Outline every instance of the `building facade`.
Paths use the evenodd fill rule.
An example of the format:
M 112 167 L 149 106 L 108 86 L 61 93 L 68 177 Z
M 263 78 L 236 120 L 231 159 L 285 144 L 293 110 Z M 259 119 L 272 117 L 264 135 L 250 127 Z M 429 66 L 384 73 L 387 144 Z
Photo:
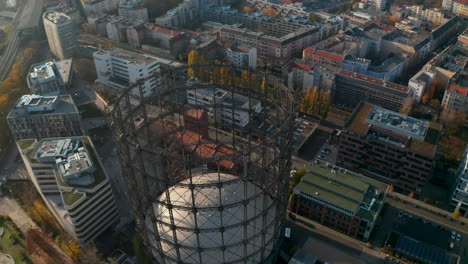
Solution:
M 468 147 L 467 147 L 464 154 L 461 162 L 456 173 L 456 180 L 453 189 L 451 197 L 451 204 L 455 209 L 460 211 L 464 217 L 468 217 Z
M 148 16 L 147 8 L 145 8 L 141 6 L 136 2 L 130 1 L 121 1 L 119 7 L 119 11 L 118 9 L 119 16 L 125 17 L 125 18 L 133 20 L 140 20 L 145 22 L 149 21 Z
M 442 102 L 442 107 L 450 112 L 455 113 L 468 113 L 468 87 L 463 87 L 459 85 L 454 84 L 450 84 L 445 91 L 444 96 Z
M 409 95 L 409 91 L 408 87 L 393 83 L 380 79 L 342 69 L 335 74 L 334 84 L 331 91 L 333 103 L 342 107 L 353 109 L 361 102 L 368 102 L 395 111 L 400 111 L 401 108 L 405 100 Z
M 15 140 L 24 139 L 38 139 L 54 137 L 77 136 L 83 135 L 80 120 L 80 114 L 70 95 L 48 96 L 28 95 L 24 95 L 15 104 L 7 117 L 7 121 Z
M 382 209 L 389 186 L 386 184 L 340 167 L 319 161 L 309 167 L 307 174 L 303 176 L 301 180 L 294 189 L 292 199 L 289 206 L 290 211 L 330 227 L 346 234 L 364 241 L 368 240 L 369 236 L 373 229 L 376 220 Z
M 238 94 L 231 94 L 230 92 L 217 88 L 205 88 L 203 89 L 188 89 L 187 94 L 188 104 L 197 107 L 204 109 L 207 112 L 210 119 L 215 120 L 220 123 L 225 123 L 227 127 L 234 125 L 242 128 L 248 125 L 250 121 L 249 116 L 249 109 L 251 109 L 253 113 L 260 113 L 262 109 L 261 104 L 259 101 L 253 99 L 249 99 L 245 96 Z M 218 111 L 214 111 L 212 107 L 213 104 L 226 105 L 226 108 L 218 109 Z M 239 110 L 234 109 L 239 107 Z
M 18 144 L 24 162 L 32 182 L 54 216 L 63 228 L 83 245 L 93 241 L 99 235 L 119 221 L 119 217 L 110 180 L 89 137 L 66 137 L 64 138 L 50 138 L 39 141 L 28 139 L 20 140 Z
M 78 34 L 75 31 L 75 27 L 74 22 L 71 17 L 62 13 L 54 12 L 45 12 L 43 16 L 43 23 L 50 49 L 53 55 L 61 60 L 71 58 L 75 52 L 75 50 L 77 47 L 77 38 Z
M 113 1 L 115 0 L 80 0 L 84 11 L 86 15 L 87 16 L 92 13 L 100 14 L 109 13 L 115 10 L 116 10 L 117 6 L 116 2 Z
M 142 87 L 142 93 L 143 97 L 148 96 L 155 92 L 158 87 L 158 83 L 159 79 L 153 74 L 160 70 L 160 61 L 154 57 L 145 54 L 141 54 L 117 48 L 113 48 L 108 50 L 102 50 L 98 51 L 93 54 L 95 64 L 98 78 L 96 81 L 112 88 L 120 90 L 124 89 L 132 84 L 140 82 Z M 132 91 L 133 96 L 140 96 L 140 91 L 136 90 Z
M 396 191 L 408 193 L 420 194 L 432 172 L 437 145 L 440 136 L 441 126 L 431 122 L 416 119 L 369 104 L 360 104 L 348 120 L 339 137 L 338 141 L 339 149 L 337 157 L 337 164 L 346 168 L 384 182 L 388 184 L 393 184 Z
M 227 50 L 227 55 L 230 63 L 236 67 L 245 68 L 249 67 L 250 68 L 255 69 L 257 65 L 257 52 L 256 48 L 243 45 L 233 44 Z

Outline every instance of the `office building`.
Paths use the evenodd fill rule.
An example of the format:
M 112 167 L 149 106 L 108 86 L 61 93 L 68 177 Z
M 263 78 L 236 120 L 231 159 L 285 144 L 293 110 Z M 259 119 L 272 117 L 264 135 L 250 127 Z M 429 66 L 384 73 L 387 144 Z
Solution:
M 16 103 L 11 110 L 7 117 L 7 121 L 15 140 L 24 139 L 38 139 L 54 137 L 79 136 L 83 134 L 81 127 L 79 112 L 70 95 L 49 96 L 27 95 L 23 95 Z
M 139 3 L 133 0 L 124 0 L 120 2 L 119 7 L 119 11 L 118 9 L 119 16 L 124 17 L 131 20 L 138 20 L 146 22 L 148 21 L 148 15 L 147 8 L 142 7 Z
M 96 51 L 93 55 L 98 79 L 96 81 L 112 88 L 120 90 L 127 88 L 130 84 L 141 83 L 142 93 L 143 97 L 148 96 L 155 92 L 158 87 L 158 78 L 153 74 L 160 70 L 160 61 L 154 57 L 145 54 L 141 54 L 117 48 L 111 48 L 113 49 Z M 139 89 L 134 89 L 132 93 L 135 96 L 141 96 Z
M 353 109 L 362 102 L 366 102 L 378 105 L 387 109 L 399 112 L 405 100 L 409 95 L 409 89 L 407 87 L 380 79 L 341 69 L 335 75 L 334 85 L 333 85 L 331 90 L 333 103 L 342 107 Z
M 248 68 L 255 69 L 257 64 L 257 52 L 256 48 L 243 45 L 236 44 L 230 45 L 227 50 L 227 56 L 229 61 L 233 66 L 243 68 Z
M 338 139 L 339 150 L 337 157 L 337 165 L 338 165 L 389 184 L 393 184 L 395 190 L 408 194 L 412 192 L 416 195 L 420 194 L 432 172 L 438 142 L 442 126 L 438 124 L 413 118 L 369 104 L 360 104 L 349 118 Z
M 105 14 L 110 13 L 117 9 L 117 5 L 115 1 L 113 0 L 80 0 L 84 11 L 86 16 L 90 15 L 92 13 L 101 14 Z
M 231 94 L 230 92 L 217 88 L 204 88 L 202 89 L 188 89 L 187 94 L 188 104 L 194 106 L 204 109 L 208 114 L 209 118 L 213 120 L 217 120 L 218 123 L 223 124 L 228 127 L 232 127 L 234 125 L 242 128 L 248 125 L 250 123 L 248 110 L 251 108 L 252 114 L 260 113 L 262 109 L 261 104 L 258 100 L 248 98 L 248 97 L 238 94 Z M 208 106 L 215 103 L 226 107 L 224 107 L 215 112 L 212 107 Z M 196 80 L 189 80 L 189 82 L 196 82 Z
M 308 167 L 306 173 L 294 189 L 292 199 L 289 206 L 290 211 L 315 221 L 363 241 L 367 241 L 372 231 L 378 216 L 382 209 L 389 186 L 386 184 L 340 167 L 320 161 Z
M 452 193 L 451 198 L 451 206 L 456 210 L 460 211 L 464 217 L 468 217 L 468 147 L 467 147 L 464 154 L 457 171 L 455 175 L 456 176 L 456 180 L 454 184 Z
M 61 60 L 71 58 L 73 55 L 77 46 L 77 38 L 78 34 L 75 30 L 74 22 L 71 17 L 62 13 L 55 12 L 45 12 L 43 16 L 43 23 L 50 49 L 53 55 Z
M 67 60 L 57 61 L 47 61 L 32 65 L 29 73 L 27 79 L 28 86 L 32 94 L 41 95 L 57 95 L 69 88 L 72 80 L 72 58 Z
M 92 241 L 110 227 L 119 221 L 118 213 L 109 177 L 89 137 L 65 137 L 61 138 L 49 138 L 40 140 L 24 139 L 17 143 L 30 178 L 36 189 L 58 222 L 64 230 L 75 238 L 83 245 Z

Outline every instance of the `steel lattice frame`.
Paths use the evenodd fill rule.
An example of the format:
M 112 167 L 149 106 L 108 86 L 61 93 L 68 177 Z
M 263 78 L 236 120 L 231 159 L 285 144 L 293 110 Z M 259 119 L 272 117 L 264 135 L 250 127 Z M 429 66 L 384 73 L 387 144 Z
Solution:
M 200 233 L 217 231 L 198 228 L 196 217 L 200 210 L 218 212 L 222 215 L 227 207 L 243 206 L 245 212 L 249 203 L 261 196 L 273 202 L 264 202 L 260 215 L 263 224 L 260 228 L 261 246 L 254 253 L 250 253 L 247 229 L 250 219 L 244 214 L 244 220 L 235 226 L 223 226 L 217 229 L 221 234 L 223 245 L 220 249 L 223 254 L 218 263 L 253 263 L 250 256 L 257 254 L 256 263 L 266 263 L 276 255 L 282 232 L 287 200 L 290 165 L 290 157 L 295 115 L 295 98 L 291 91 L 279 82 L 264 90 L 254 86 L 255 80 L 273 80 L 267 73 L 260 73 L 245 69 L 237 69 L 227 65 L 230 73 L 229 80 L 223 80 L 223 85 L 208 84 L 220 78 L 215 75 L 217 65 L 203 65 L 195 68 L 208 74 L 210 82 L 190 86 L 176 80 L 187 73 L 187 68 L 170 69 L 157 74 L 160 89 L 150 97 L 131 97 L 137 92 L 143 96 L 143 88 L 141 82 L 134 85 L 124 91 L 113 104 L 111 115 L 117 150 L 122 164 L 122 172 L 128 186 L 130 202 L 136 222 L 136 228 L 154 261 L 160 263 L 202 263 L 202 251 L 210 250 L 200 245 Z M 254 100 L 260 100 L 263 110 L 261 114 L 255 113 L 251 108 L 245 109 L 233 105 L 227 106 L 215 102 L 208 107 L 215 113 L 230 108 L 234 119 L 234 111 L 243 111 L 248 113 L 249 120 L 259 118 L 272 126 L 268 132 L 252 125 L 240 132 L 234 124 L 227 124 L 216 118 L 210 122 L 210 138 L 206 142 L 230 147 L 236 151 L 221 157 L 202 157 L 190 152 L 199 142 L 189 145 L 178 142 L 178 135 L 195 127 L 184 126 L 183 115 L 186 110 L 195 108 L 187 105 L 184 97 L 189 89 L 197 91 L 209 87 L 216 87 L 227 91 L 232 100 L 238 93 L 248 97 L 249 103 Z M 195 168 L 207 168 L 207 164 L 212 164 L 211 171 L 219 175 L 223 172 L 220 164 L 221 160 L 228 160 L 241 165 L 238 171 L 229 173 L 238 176 L 236 180 L 244 185 L 244 193 L 247 193 L 247 184 L 252 184 L 256 186 L 254 195 L 223 207 L 221 200 L 218 206 L 198 208 L 194 202 L 194 188 L 218 188 L 220 200 L 224 182 L 220 181 L 194 185 L 192 181 Z M 174 210 L 184 210 L 191 213 L 195 219 L 194 228 L 186 228 L 197 236 L 198 246 L 192 250 L 199 252 L 194 261 L 184 261 L 179 253 L 187 247 L 178 241 L 178 227 L 174 218 Z M 243 255 L 234 261 L 224 258 L 224 252 L 232 245 L 225 245 L 223 235 L 226 229 L 243 227 Z M 171 202 L 170 190 L 175 187 L 190 189 L 192 194 L 191 205 L 181 206 Z M 172 241 L 163 241 L 156 224 L 169 225 L 173 233 Z M 169 223 L 156 218 L 154 205 L 165 207 L 169 213 Z M 268 228 L 267 217 L 274 210 L 272 240 L 266 241 Z M 169 255 L 163 249 L 162 242 L 173 246 L 175 255 Z M 240 85 L 233 72 L 243 72 L 244 83 Z M 208 105 L 194 106 L 206 109 Z

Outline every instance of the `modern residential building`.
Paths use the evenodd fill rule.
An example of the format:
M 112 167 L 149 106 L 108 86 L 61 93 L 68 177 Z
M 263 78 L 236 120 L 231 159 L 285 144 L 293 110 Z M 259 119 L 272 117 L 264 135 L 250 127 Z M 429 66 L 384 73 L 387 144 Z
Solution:
M 380 79 L 341 69 L 335 75 L 334 84 L 331 90 L 333 103 L 342 107 L 353 109 L 362 102 L 367 102 L 395 111 L 400 111 L 405 101 L 409 96 L 409 91 L 408 87 L 393 83 Z
M 32 94 L 41 95 L 57 95 L 61 93 L 61 91 L 67 90 L 71 84 L 73 72 L 71 66 L 72 68 L 72 58 L 67 60 L 57 61 L 47 61 L 32 65 L 29 73 L 27 79 L 28 86 Z
M 115 89 L 121 90 L 127 88 L 129 85 L 140 82 L 142 90 L 142 95 L 145 97 L 150 95 L 155 92 L 158 87 L 158 78 L 153 74 L 160 70 L 160 61 L 156 58 L 149 55 L 136 53 L 118 48 L 110 48 L 112 49 L 96 51 L 93 55 L 97 74 L 98 77 L 97 82 Z M 135 96 L 140 96 L 140 91 L 135 89 L 132 93 Z
M 456 180 L 453 189 L 451 197 L 451 204 L 455 209 L 460 211 L 464 217 L 468 217 L 468 145 L 456 173 Z
M 117 9 L 117 5 L 115 1 L 113 0 L 80 0 L 82 6 L 86 16 L 87 16 L 92 13 L 101 14 L 103 14 L 112 12 Z
M 79 136 L 83 134 L 80 121 L 80 114 L 70 95 L 49 96 L 27 95 L 23 95 L 16 103 L 11 110 L 7 117 L 7 121 L 15 140 L 26 139 L 38 139 L 54 137 Z
M 289 206 L 289 210 L 295 213 L 330 227 L 346 234 L 364 241 L 368 240 L 378 216 L 381 212 L 389 185 L 329 163 L 318 161 L 307 168 L 307 172 L 294 189 L 292 198 Z
M 199 16 L 200 0 L 187 0 L 182 2 L 176 7 L 168 11 L 163 15 L 155 19 L 155 23 L 160 26 L 177 27 L 186 27 L 195 22 L 199 20 Z
M 119 16 L 124 17 L 131 20 L 140 20 L 146 22 L 148 21 L 148 15 L 147 8 L 141 6 L 141 3 L 138 2 L 133 0 L 124 0 L 120 2 L 118 11 L 119 15 Z
M 61 138 L 49 138 L 40 140 L 26 139 L 20 140 L 17 144 L 31 180 L 39 194 L 63 229 L 79 241 L 83 245 L 93 241 L 97 237 L 119 221 L 119 217 L 109 177 L 89 137 L 63 137 Z
M 345 125 L 338 139 L 339 150 L 336 163 L 340 166 L 393 185 L 396 191 L 419 195 L 424 187 L 432 172 L 438 142 L 442 126 L 438 124 L 413 118 L 372 105 L 363 103 L 358 106 Z
M 236 67 L 245 67 L 245 68 L 249 67 L 253 69 L 255 69 L 257 65 L 257 49 L 253 47 L 245 46 L 246 45 L 233 44 L 228 47 L 227 52 L 227 56 L 231 64 Z
M 234 125 L 241 128 L 245 127 L 250 123 L 249 114 L 249 110 L 250 108 L 253 114 L 262 112 L 261 103 L 258 101 L 239 94 L 233 94 L 225 90 L 213 87 L 206 87 L 208 88 L 188 89 L 187 93 L 188 104 L 198 108 L 202 108 L 207 112 L 210 119 L 215 119 L 217 122 L 224 123 L 228 126 Z M 217 109 L 215 112 L 212 107 L 208 106 L 215 104 L 226 105 L 226 108 Z M 199 81 L 190 79 L 189 82 L 197 83 Z M 231 106 L 236 105 L 235 109 Z
M 53 55 L 61 60 L 71 58 L 73 55 L 77 46 L 77 38 L 78 34 L 75 31 L 75 27 L 74 22 L 70 16 L 60 13 L 52 11 L 50 13 L 49 11 L 44 13 L 43 18 L 43 23 L 50 49 Z

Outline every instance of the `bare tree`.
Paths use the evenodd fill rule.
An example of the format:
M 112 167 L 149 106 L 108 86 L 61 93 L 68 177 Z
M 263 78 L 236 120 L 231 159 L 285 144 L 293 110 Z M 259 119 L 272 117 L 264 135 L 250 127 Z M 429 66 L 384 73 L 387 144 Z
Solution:
M 82 249 L 82 254 L 80 259 L 78 263 L 81 264 L 104 264 L 105 262 L 103 258 L 100 255 L 97 248 L 96 248 L 95 244 L 91 244 L 86 247 Z

